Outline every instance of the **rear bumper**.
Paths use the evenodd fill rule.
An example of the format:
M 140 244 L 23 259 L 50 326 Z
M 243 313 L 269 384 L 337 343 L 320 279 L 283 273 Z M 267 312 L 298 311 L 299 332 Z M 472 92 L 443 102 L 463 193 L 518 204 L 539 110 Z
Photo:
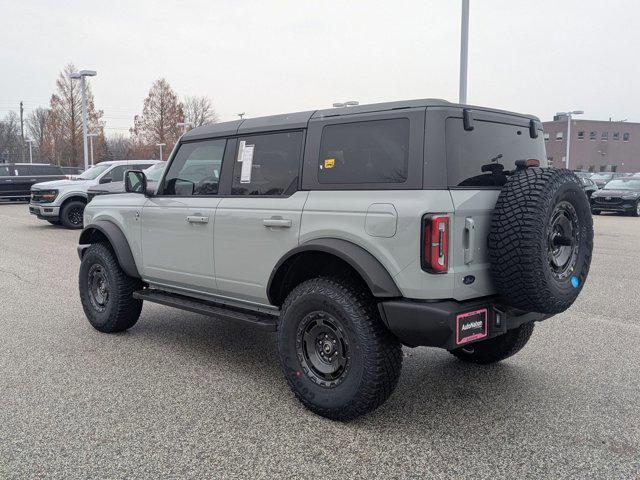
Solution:
M 527 322 L 545 320 L 549 315 L 532 312 L 525 312 L 501 305 L 494 296 L 479 300 L 459 302 L 452 300 L 432 302 L 418 301 L 404 299 L 379 302 L 379 308 L 383 321 L 392 333 L 397 336 L 402 343 L 409 346 L 429 346 L 442 348 L 450 350 L 469 344 L 498 336 Z M 470 337 L 460 338 L 460 327 L 458 318 L 464 318 L 466 313 L 486 311 L 486 327 L 474 338 Z
M 29 213 L 37 216 L 38 218 L 46 220 L 58 220 L 59 216 L 60 207 L 43 204 L 37 204 L 29 203 Z

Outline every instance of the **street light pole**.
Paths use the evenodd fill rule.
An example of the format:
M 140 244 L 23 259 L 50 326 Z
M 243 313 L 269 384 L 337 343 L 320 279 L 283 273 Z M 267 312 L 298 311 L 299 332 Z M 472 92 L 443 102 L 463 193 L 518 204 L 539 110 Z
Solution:
M 29 155 L 30 163 L 33 163 L 32 150 L 32 146 L 33 140 L 31 139 L 27 139 L 26 141 L 29 145 Z
M 469 0 L 462 0 L 461 38 L 460 57 L 460 71 L 459 94 L 459 104 L 467 104 L 467 75 L 468 53 L 469 20 Z
M 160 157 L 160 161 L 163 161 L 163 153 L 162 149 L 164 145 L 165 146 L 167 145 L 164 143 L 159 143 L 155 145 L 158 147 L 159 147 Z
M 571 123 L 572 115 L 579 115 L 585 112 L 580 110 L 573 111 L 565 112 L 560 112 L 556 113 L 556 117 L 557 116 L 567 115 L 567 126 L 566 147 L 565 164 L 565 168 L 569 170 L 570 164 L 570 152 L 571 130 Z
M 93 139 L 94 137 L 98 137 L 98 133 L 91 133 L 86 135 L 89 137 L 90 145 L 90 158 L 91 166 L 94 166 L 94 158 Z
M 70 76 L 71 79 L 79 79 L 81 84 L 82 106 L 83 137 L 84 169 L 88 170 L 88 156 L 87 133 L 87 122 L 88 122 L 86 90 L 86 82 L 85 77 L 92 76 L 96 76 L 97 72 L 92 70 L 81 70 L 81 71 L 72 73 Z

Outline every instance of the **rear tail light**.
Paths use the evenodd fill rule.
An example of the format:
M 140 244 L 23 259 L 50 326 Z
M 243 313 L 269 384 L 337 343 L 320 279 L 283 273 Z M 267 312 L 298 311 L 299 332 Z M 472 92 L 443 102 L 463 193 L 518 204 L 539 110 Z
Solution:
M 423 270 L 433 273 L 447 273 L 449 265 L 449 218 L 446 216 L 426 216 L 423 218 L 422 239 L 422 266 Z

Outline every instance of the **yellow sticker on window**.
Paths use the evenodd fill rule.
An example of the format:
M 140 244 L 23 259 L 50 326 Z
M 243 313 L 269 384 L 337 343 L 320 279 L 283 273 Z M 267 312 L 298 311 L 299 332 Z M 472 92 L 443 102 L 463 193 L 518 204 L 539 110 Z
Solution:
M 331 168 L 333 168 L 335 164 L 335 159 L 331 158 L 329 159 L 325 159 L 324 162 L 324 167 L 328 169 Z

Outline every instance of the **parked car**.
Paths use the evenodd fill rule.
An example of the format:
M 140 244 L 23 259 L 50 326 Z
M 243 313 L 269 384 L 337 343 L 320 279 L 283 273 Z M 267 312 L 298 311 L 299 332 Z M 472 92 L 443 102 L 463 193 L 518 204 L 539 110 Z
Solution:
M 98 195 L 86 206 L 84 230 L 79 238 L 79 290 L 84 311 L 92 327 L 108 334 L 134 327 L 147 300 L 276 332 L 282 371 L 296 397 L 310 410 L 332 419 L 349 420 L 377 408 L 390 396 L 398 382 L 403 358 L 401 345 L 441 347 L 465 362 L 482 365 L 497 362 L 517 353 L 531 337 L 535 323 L 567 309 L 579 294 L 588 274 L 593 241 L 592 216 L 579 179 L 568 170 L 541 168 L 547 165 L 542 125 L 536 117 L 433 100 L 415 100 L 298 113 L 212 124 L 196 128 L 181 136 L 156 192 L 147 192 L 144 172 L 127 171 L 124 195 Z
M 591 205 L 592 213 L 597 215 L 603 212 L 609 212 L 628 213 L 637 217 L 640 217 L 640 178 L 628 177 L 615 179 L 609 182 L 600 190 L 591 196 Z
M 619 178 L 626 176 L 627 175 L 623 173 L 613 172 L 600 172 L 592 175 L 591 178 L 595 183 L 599 189 L 605 187 L 606 183 L 614 179 Z
M 90 202 L 95 196 L 99 195 L 121 193 L 125 193 L 124 181 L 118 181 L 94 186 L 89 188 L 87 192 L 87 202 Z M 163 161 L 153 165 L 144 170 L 145 175 L 147 179 L 147 192 L 154 192 L 162 174 L 166 166 L 166 162 Z
M 589 178 L 583 176 L 579 176 L 580 180 L 582 184 L 584 190 L 588 198 L 590 198 L 594 192 L 598 191 L 598 188 L 594 181 Z
M 63 171 L 59 166 L 47 164 L 19 163 L 2 163 L 0 166 L 0 199 L 21 200 L 29 200 L 31 186 L 37 183 L 45 181 L 56 180 L 65 178 Z
M 87 202 L 87 190 L 94 185 L 105 184 L 115 181 L 121 181 L 126 170 L 131 169 L 142 169 L 159 162 L 156 160 L 126 160 L 102 162 L 90 168 L 75 178 L 34 184 L 31 188 L 31 200 L 29 206 L 30 213 L 35 215 L 39 218 L 53 224 L 62 225 L 68 228 L 82 228 L 84 208 Z

